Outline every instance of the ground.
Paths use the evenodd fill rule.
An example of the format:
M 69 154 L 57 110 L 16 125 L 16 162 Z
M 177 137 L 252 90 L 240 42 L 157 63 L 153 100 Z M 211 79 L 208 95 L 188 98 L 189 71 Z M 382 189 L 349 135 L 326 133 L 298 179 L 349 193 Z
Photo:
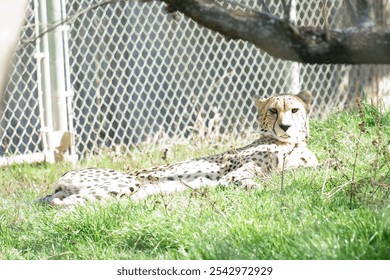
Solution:
M 276 173 L 266 178 L 258 178 L 265 188 L 261 190 L 248 190 L 232 187 L 223 187 L 197 192 L 186 192 L 170 196 L 155 196 L 136 203 L 127 200 L 77 207 L 69 212 L 30 203 L 34 199 L 47 193 L 61 174 L 74 167 L 68 164 L 58 164 L 16 165 L 0 170 L 0 259 L 390 259 L 390 210 L 389 203 L 390 183 L 389 162 L 390 114 L 381 114 L 367 104 L 360 112 L 335 114 L 326 121 L 312 121 L 311 126 L 311 141 L 310 145 L 321 163 L 331 158 L 338 164 L 328 169 L 303 169 L 282 174 Z M 142 148 L 127 156 L 108 154 L 82 162 L 79 167 L 96 166 L 126 171 L 145 168 L 164 163 L 159 150 L 146 150 Z M 228 143 L 217 147 L 206 146 L 189 152 L 182 146 L 172 147 L 168 153 L 168 163 L 211 154 L 230 148 Z

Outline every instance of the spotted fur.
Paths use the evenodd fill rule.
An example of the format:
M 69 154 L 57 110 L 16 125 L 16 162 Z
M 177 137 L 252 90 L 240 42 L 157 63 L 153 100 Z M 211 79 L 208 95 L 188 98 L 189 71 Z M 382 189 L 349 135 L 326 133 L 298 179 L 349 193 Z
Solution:
M 319 165 L 315 156 L 308 148 L 309 129 L 308 124 L 308 116 L 312 94 L 304 90 L 296 95 L 290 94 L 279 94 L 264 100 L 257 96 L 254 97 L 255 106 L 258 113 L 258 123 L 260 130 L 260 137 L 252 143 L 242 148 L 230 150 L 221 154 L 194 159 L 144 170 L 137 171 L 129 174 L 114 170 L 99 168 L 93 168 L 70 171 L 62 176 L 57 183 L 53 194 L 40 199 L 41 202 L 46 202 L 54 206 L 62 206 L 78 204 L 87 201 L 102 200 L 112 197 L 129 197 L 133 200 L 138 200 L 154 194 L 170 193 L 209 186 L 228 185 L 236 185 L 251 188 L 260 186 L 252 179 L 257 176 L 263 176 L 271 172 Z

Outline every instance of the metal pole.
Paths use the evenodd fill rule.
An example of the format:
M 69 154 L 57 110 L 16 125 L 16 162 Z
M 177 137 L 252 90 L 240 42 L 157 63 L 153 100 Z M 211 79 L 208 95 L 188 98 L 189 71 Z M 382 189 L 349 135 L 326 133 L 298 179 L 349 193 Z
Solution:
M 40 107 L 40 114 L 42 130 L 42 135 L 43 151 L 47 162 L 54 162 L 54 154 L 50 149 L 50 134 L 51 136 L 53 131 L 52 112 L 51 87 L 49 56 L 48 35 L 44 34 L 41 39 L 37 39 L 37 49 L 36 58 L 38 62 L 37 64 L 38 80 L 38 100 Z M 47 9 L 46 4 L 46 0 L 40 0 L 42 1 L 35 0 L 34 3 L 36 14 L 36 29 L 37 35 L 47 27 L 47 17 L 46 13 Z M 39 19 L 37 15 L 39 12 Z
M 64 27 L 62 25 L 49 33 L 49 44 L 50 58 L 49 56 L 51 75 L 51 88 L 53 101 L 52 105 L 53 109 L 56 113 L 53 118 L 54 131 L 68 131 L 66 99 L 67 96 L 65 84 L 65 65 L 64 56 L 63 35 Z M 48 24 L 54 24 L 63 20 L 62 15 L 62 8 L 61 1 L 55 0 L 48 0 L 47 5 L 48 10 L 47 14 Z
M 63 35 L 64 55 L 65 62 L 64 64 L 65 78 L 67 97 L 66 99 L 67 103 L 67 119 L 69 135 L 70 157 L 70 161 L 75 162 L 77 161 L 77 156 L 75 147 L 74 132 L 73 119 L 74 117 L 72 103 L 74 93 L 72 89 L 70 75 L 71 71 L 70 70 L 69 57 L 70 57 L 68 44 L 69 40 L 69 24 L 64 29 Z M 67 18 L 66 7 L 66 1 L 61 0 L 61 6 L 62 18 Z
M 44 78 L 43 76 L 44 86 L 44 98 L 46 110 L 45 111 L 47 139 L 49 148 L 49 153 L 53 155 L 53 160 L 49 158 L 49 161 L 64 159 L 64 154 L 67 158 L 69 149 L 71 145 L 72 134 L 69 130 L 68 115 L 68 101 L 69 91 L 67 91 L 66 82 L 66 69 L 67 62 L 65 58 L 66 54 L 67 42 L 64 36 L 67 30 L 65 25 L 60 25 L 59 27 L 45 35 L 42 48 L 45 53 L 49 53 L 48 59 L 44 60 L 43 68 Z M 64 10 L 63 2 L 58 0 L 41 0 L 41 14 L 43 27 L 46 28 L 53 24 L 63 21 L 64 17 L 63 8 Z
M 292 93 L 297 93 L 301 90 L 300 71 L 301 66 L 300 63 L 296 62 L 287 62 L 287 76 L 287 87 L 288 87 L 286 91 Z M 291 0 L 290 9 L 290 13 L 289 17 L 292 24 L 296 24 L 297 22 L 297 13 L 296 0 Z

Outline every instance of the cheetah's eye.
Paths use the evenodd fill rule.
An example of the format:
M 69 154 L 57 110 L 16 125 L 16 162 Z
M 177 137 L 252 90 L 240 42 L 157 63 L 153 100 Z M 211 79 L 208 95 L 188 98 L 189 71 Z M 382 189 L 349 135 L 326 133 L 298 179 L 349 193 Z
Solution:
M 297 108 L 293 108 L 292 111 L 292 113 L 297 113 L 299 109 Z
M 276 115 L 277 113 L 277 109 L 273 108 L 270 108 L 269 111 L 271 114 Z

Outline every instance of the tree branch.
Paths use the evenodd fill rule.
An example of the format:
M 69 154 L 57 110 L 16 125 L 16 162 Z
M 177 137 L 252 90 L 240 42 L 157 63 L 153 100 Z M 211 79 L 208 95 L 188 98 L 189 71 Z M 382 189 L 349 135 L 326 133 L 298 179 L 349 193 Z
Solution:
M 320 29 L 299 27 L 266 13 L 252 10 L 242 11 L 224 8 L 212 0 L 158 0 L 166 3 L 172 11 L 179 11 L 203 26 L 218 32 L 232 39 L 241 39 L 252 43 L 272 56 L 283 59 L 305 63 L 314 64 L 390 64 L 390 30 L 373 31 L 368 29 L 352 28 L 344 30 L 329 30 L 325 32 Z
M 105 1 L 98 3 L 93 4 L 87 8 L 79 11 L 74 14 L 71 16 L 59 22 L 53 24 L 49 27 L 31 39 L 22 41 L 18 49 L 22 49 L 29 45 L 29 44 L 34 43 L 40 38 L 41 38 L 46 34 L 53 31 L 62 25 L 70 23 L 79 17 L 83 15 L 92 10 L 96 9 L 100 7 L 103 7 L 111 3 L 123 1 L 124 0 L 105 0 Z

